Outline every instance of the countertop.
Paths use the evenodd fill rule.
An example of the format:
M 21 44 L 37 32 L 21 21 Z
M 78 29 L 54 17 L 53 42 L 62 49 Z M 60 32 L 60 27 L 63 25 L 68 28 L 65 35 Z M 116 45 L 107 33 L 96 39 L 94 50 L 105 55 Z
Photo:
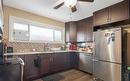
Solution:
M 4 56 L 13 55 L 23 55 L 36 54 L 46 54 L 51 53 L 49 54 L 58 53 L 71 52 L 84 53 L 88 54 L 92 54 L 92 53 L 84 51 L 80 51 L 68 50 L 64 50 L 60 51 L 53 51 L 41 52 L 19 52 L 9 53 L 5 53 Z

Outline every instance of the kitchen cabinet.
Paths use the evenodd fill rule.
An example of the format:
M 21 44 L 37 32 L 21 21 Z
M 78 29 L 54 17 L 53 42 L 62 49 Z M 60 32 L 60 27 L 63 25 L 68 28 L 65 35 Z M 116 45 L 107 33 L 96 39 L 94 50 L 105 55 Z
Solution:
M 41 63 L 40 70 L 40 74 L 42 75 L 46 74 L 50 72 L 50 55 L 52 54 L 42 54 L 40 55 L 41 59 Z
M 24 69 L 24 81 L 26 81 L 41 77 L 42 76 L 47 74 L 56 72 L 69 69 L 72 68 L 78 68 L 79 54 L 75 52 L 58 52 L 60 53 L 55 53 L 39 54 L 35 54 L 19 55 L 18 57 L 22 58 L 25 64 Z
M 129 19 L 129 0 L 124 0 L 124 1 L 116 4 L 110 7 L 110 21 L 111 23 L 125 20 Z
M 67 69 L 69 68 L 69 54 L 63 53 L 54 53 L 53 55 L 52 53 L 51 60 L 51 69 L 50 67 L 51 72 L 55 72 Z
M 93 41 L 93 17 L 89 17 L 88 19 L 87 17 L 85 24 L 86 22 L 86 29 L 85 27 L 86 32 L 85 33 L 86 39 L 85 40 L 86 42 L 90 42 Z
M 81 53 L 79 55 L 79 67 L 78 68 L 83 71 L 90 73 L 92 73 L 92 69 L 93 65 L 92 67 L 93 64 L 92 59 L 92 55 L 91 54 Z
M 109 8 L 104 8 L 104 9 L 94 12 L 93 18 L 94 22 L 93 20 L 94 26 L 98 26 L 106 24 L 109 22 Z
M 70 60 L 71 68 L 78 68 L 79 58 L 79 54 L 74 52 L 72 52 L 70 53 L 71 57 L 70 55 Z
M 76 22 L 69 22 L 65 23 L 65 41 L 68 42 L 76 42 L 77 40 L 77 31 Z
M 85 30 L 86 26 L 85 20 L 79 20 L 81 21 L 77 21 L 77 42 L 85 42 L 87 40 L 85 40 L 87 36 L 86 37 L 85 31 L 86 33 L 86 28 Z
M 125 0 L 121 2 L 111 6 L 98 11 L 94 12 L 94 17 L 93 21 L 94 19 L 93 23 L 94 21 L 94 26 L 99 26 L 103 25 L 117 22 L 122 21 L 128 20 L 129 18 L 129 1 L 127 0 Z
M 89 42 L 93 40 L 92 37 L 93 39 L 93 17 L 90 17 L 76 22 L 77 24 L 77 42 Z
M 40 55 L 36 54 L 32 55 L 25 55 L 25 69 L 26 73 L 25 77 L 26 75 L 26 80 L 30 80 L 31 79 L 39 76 L 40 74 L 40 64 L 39 66 L 38 62 L 36 62 L 39 57 L 40 59 Z

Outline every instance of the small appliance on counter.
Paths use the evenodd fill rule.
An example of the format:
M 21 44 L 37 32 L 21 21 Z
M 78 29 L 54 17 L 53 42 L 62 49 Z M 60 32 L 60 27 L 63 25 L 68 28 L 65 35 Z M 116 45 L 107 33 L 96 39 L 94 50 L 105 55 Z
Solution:
M 11 46 L 7 47 L 7 53 L 13 53 L 13 47 L 9 47 Z
M 76 43 L 71 43 L 69 47 L 69 50 L 77 50 L 77 46 Z

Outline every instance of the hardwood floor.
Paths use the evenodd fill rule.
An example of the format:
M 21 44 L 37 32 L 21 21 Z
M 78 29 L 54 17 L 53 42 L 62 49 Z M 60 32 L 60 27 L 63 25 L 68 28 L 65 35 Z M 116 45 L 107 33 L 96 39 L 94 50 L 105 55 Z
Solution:
M 92 78 L 92 76 L 83 72 L 73 69 L 71 70 L 69 70 L 64 72 L 58 73 L 44 77 L 40 79 L 34 80 L 35 81 L 93 81 Z

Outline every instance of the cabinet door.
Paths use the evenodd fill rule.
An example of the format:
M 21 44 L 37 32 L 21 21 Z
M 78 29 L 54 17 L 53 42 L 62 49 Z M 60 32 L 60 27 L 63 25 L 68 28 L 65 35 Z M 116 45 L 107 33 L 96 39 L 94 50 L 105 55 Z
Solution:
M 70 41 L 72 42 L 76 42 L 77 40 L 77 30 L 76 23 L 75 22 L 71 22 L 70 25 Z
M 81 21 L 77 21 L 77 42 L 85 42 L 85 36 L 86 38 L 85 34 L 86 30 L 85 32 L 86 28 L 85 30 L 86 26 L 86 24 L 84 20 L 79 20 Z
M 69 53 L 71 54 L 70 63 L 72 68 L 78 68 L 79 58 L 79 54 L 77 53 Z
M 69 40 L 70 37 L 69 34 L 70 30 L 70 26 L 69 23 L 65 23 L 65 42 L 69 42 L 70 38 Z
M 93 17 L 90 17 L 86 19 L 86 24 L 87 28 L 86 26 L 86 32 L 85 33 L 86 39 L 84 39 L 88 42 L 94 41 L 93 40 Z
M 54 53 L 53 55 L 52 53 L 51 60 L 51 70 L 50 68 L 51 72 L 55 72 L 59 71 L 63 69 L 64 60 L 64 56 L 63 55 L 58 53 Z
M 93 17 L 91 17 L 78 21 L 77 22 L 77 42 L 85 42 L 92 41 L 93 33 Z
M 76 23 L 74 22 L 68 22 L 68 24 L 67 22 L 65 26 L 66 34 L 66 42 L 76 42 L 77 38 L 77 32 Z
M 109 8 L 105 8 L 105 9 L 100 10 L 94 13 L 94 26 L 98 26 L 106 24 L 109 22 Z
M 118 3 L 110 7 L 110 19 L 111 23 L 114 22 L 122 21 L 125 20 L 129 19 L 129 4 L 128 0 L 125 0 L 125 1 Z
M 26 77 L 27 81 L 28 80 L 35 77 L 38 77 L 40 73 L 40 67 L 36 66 L 35 67 L 34 60 L 37 59 L 38 55 L 26 55 L 25 58 L 25 63 Z
M 50 71 L 50 54 L 44 54 L 42 55 L 41 56 L 41 66 L 40 70 L 42 71 L 40 71 L 42 75 L 45 74 L 49 73 Z
M 64 61 L 65 65 L 64 63 L 64 69 L 68 69 L 71 68 L 71 64 L 70 60 L 71 56 L 69 53 L 64 53 L 65 59 L 65 63 Z

